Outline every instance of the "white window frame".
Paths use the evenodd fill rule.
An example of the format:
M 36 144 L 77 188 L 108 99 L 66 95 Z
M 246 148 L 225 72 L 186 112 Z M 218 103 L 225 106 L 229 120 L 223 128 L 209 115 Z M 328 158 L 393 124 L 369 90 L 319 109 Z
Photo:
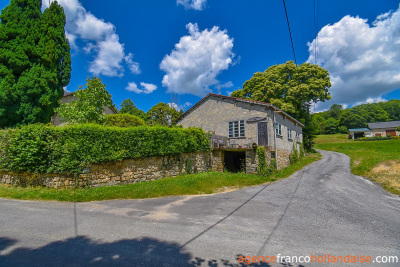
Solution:
M 245 121 L 243 120 L 238 120 L 236 121 L 232 121 L 228 122 L 228 134 L 229 138 L 236 138 L 245 137 Z
M 281 136 L 282 136 L 282 126 L 281 124 L 276 122 L 275 125 L 275 131 L 276 135 Z
M 292 130 L 290 129 L 287 130 L 287 135 L 288 139 L 292 140 L 293 139 Z

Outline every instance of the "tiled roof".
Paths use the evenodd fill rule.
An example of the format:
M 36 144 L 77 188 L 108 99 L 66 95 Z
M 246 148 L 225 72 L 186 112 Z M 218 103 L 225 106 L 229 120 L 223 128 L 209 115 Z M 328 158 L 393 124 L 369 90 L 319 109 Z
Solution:
M 224 99 L 231 99 L 236 101 L 254 104 L 258 105 L 267 106 L 272 108 L 276 111 L 280 112 L 285 116 L 296 123 L 304 127 L 304 125 L 285 112 L 274 106 L 272 104 L 263 102 L 246 99 L 239 98 L 211 93 L 207 95 L 189 109 L 174 121 L 177 123 L 178 122 L 191 112 L 198 106 L 204 102 L 207 99 L 212 96 L 215 96 L 220 97 Z
M 396 128 L 400 126 L 400 121 L 390 121 L 388 122 L 382 122 L 368 123 L 368 127 L 371 129 L 384 128 Z

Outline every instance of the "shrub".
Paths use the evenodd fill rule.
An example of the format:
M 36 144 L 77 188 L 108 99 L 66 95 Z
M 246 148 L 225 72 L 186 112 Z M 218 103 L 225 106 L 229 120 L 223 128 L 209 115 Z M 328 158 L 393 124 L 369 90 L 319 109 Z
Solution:
M 206 151 L 210 149 L 208 135 L 200 129 L 193 128 L 185 129 L 177 128 L 140 126 L 127 128 L 113 127 L 91 124 L 70 125 L 63 127 L 53 127 L 38 124 L 25 126 L 12 130 L 7 130 L 0 135 L 0 143 L 1 153 L 6 155 L 1 160 L 1 169 L 12 171 L 22 171 L 48 173 L 81 173 L 84 168 L 91 164 L 134 158 L 170 155 L 200 151 Z
M 266 175 L 267 171 L 266 158 L 266 152 L 265 147 L 259 146 L 256 150 L 258 158 L 258 166 L 257 173 L 260 175 Z
M 380 136 L 375 136 L 373 137 L 364 137 L 355 139 L 355 141 L 372 141 L 387 140 L 393 139 L 394 138 L 390 136 L 386 137 Z
M 297 150 L 295 143 L 293 146 L 293 150 L 290 156 L 289 157 L 290 163 L 293 164 L 299 161 L 300 157 L 299 159 L 299 154 Z
M 257 173 L 262 176 L 267 176 L 273 173 L 276 169 L 275 170 L 276 163 L 275 159 L 271 160 L 270 164 L 268 165 L 267 166 L 266 159 L 266 152 L 265 147 L 259 146 L 256 150 L 258 158 L 258 166 Z
M 136 116 L 130 114 L 124 113 L 122 114 L 116 114 L 106 115 L 105 123 L 103 123 L 107 126 L 127 127 L 134 127 L 138 126 L 143 125 L 145 124 L 144 120 Z

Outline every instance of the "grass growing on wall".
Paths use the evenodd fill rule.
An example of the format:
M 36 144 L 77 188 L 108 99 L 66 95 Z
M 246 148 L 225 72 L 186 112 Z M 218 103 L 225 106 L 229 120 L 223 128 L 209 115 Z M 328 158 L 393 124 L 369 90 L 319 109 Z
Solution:
M 118 199 L 136 199 L 151 198 L 182 195 L 190 195 L 209 194 L 237 189 L 249 186 L 257 185 L 283 178 L 288 177 L 308 164 L 319 159 L 320 154 L 311 154 L 294 164 L 275 173 L 271 177 L 256 175 L 252 175 L 240 173 L 220 173 L 212 172 L 192 174 L 168 178 L 164 178 L 159 180 L 132 184 L 84 189 L 55 189 L 40 187 L 29 187 L 25 188 L 0 185 L 0 197 L 31 200 L 52 200 L 77 202 L 103 200 Z
M 318 149 L 340 152 L 349 156 L 351 160 L 351 170 L 354 174 L 366 177 L 382 185 L 387 190 L 393 193 L 400 195 L 400 139 L 383 140 L 375 141 L 355 141 L 347 138 L 347 135 L 319 135 L 315 140 L 316 145 L 314 146 Z

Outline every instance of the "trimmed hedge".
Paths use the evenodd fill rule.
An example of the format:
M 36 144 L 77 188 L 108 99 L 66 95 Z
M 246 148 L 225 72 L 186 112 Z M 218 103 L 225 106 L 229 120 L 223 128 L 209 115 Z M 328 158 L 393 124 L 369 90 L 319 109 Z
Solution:
M 97 163 L 123 160 L 123 159 L 159 156 L 210 150 L 208 134 L 204 133 L 201 129 L 191 128 L 187 129 L 177 128 L 140 126 L 127 128 L 110 127 L 93 124 L 72 125 L 61 127 L 57 127 L 39 124 L 34 124 L 11 130 L 0 131 L 0 168 L 5 171 L 52 173 L 81 173 L 86 166 Z
M 388 140 L 392 139 L 394 138 L 390 136 L 386 137 L 382 136 L 374 136 L 372 137 L 365 137 L 354 139 L 356 141 L 371 141 Z
M 145 125 L 145 124 L 144 120 L 136 116 L 130 114 L 124 113 L 122 114 L 114 114 L 106 115 L 106 119 L 104 125 L 109 126 L 128 127 L 134 127 L 138 126 Z

